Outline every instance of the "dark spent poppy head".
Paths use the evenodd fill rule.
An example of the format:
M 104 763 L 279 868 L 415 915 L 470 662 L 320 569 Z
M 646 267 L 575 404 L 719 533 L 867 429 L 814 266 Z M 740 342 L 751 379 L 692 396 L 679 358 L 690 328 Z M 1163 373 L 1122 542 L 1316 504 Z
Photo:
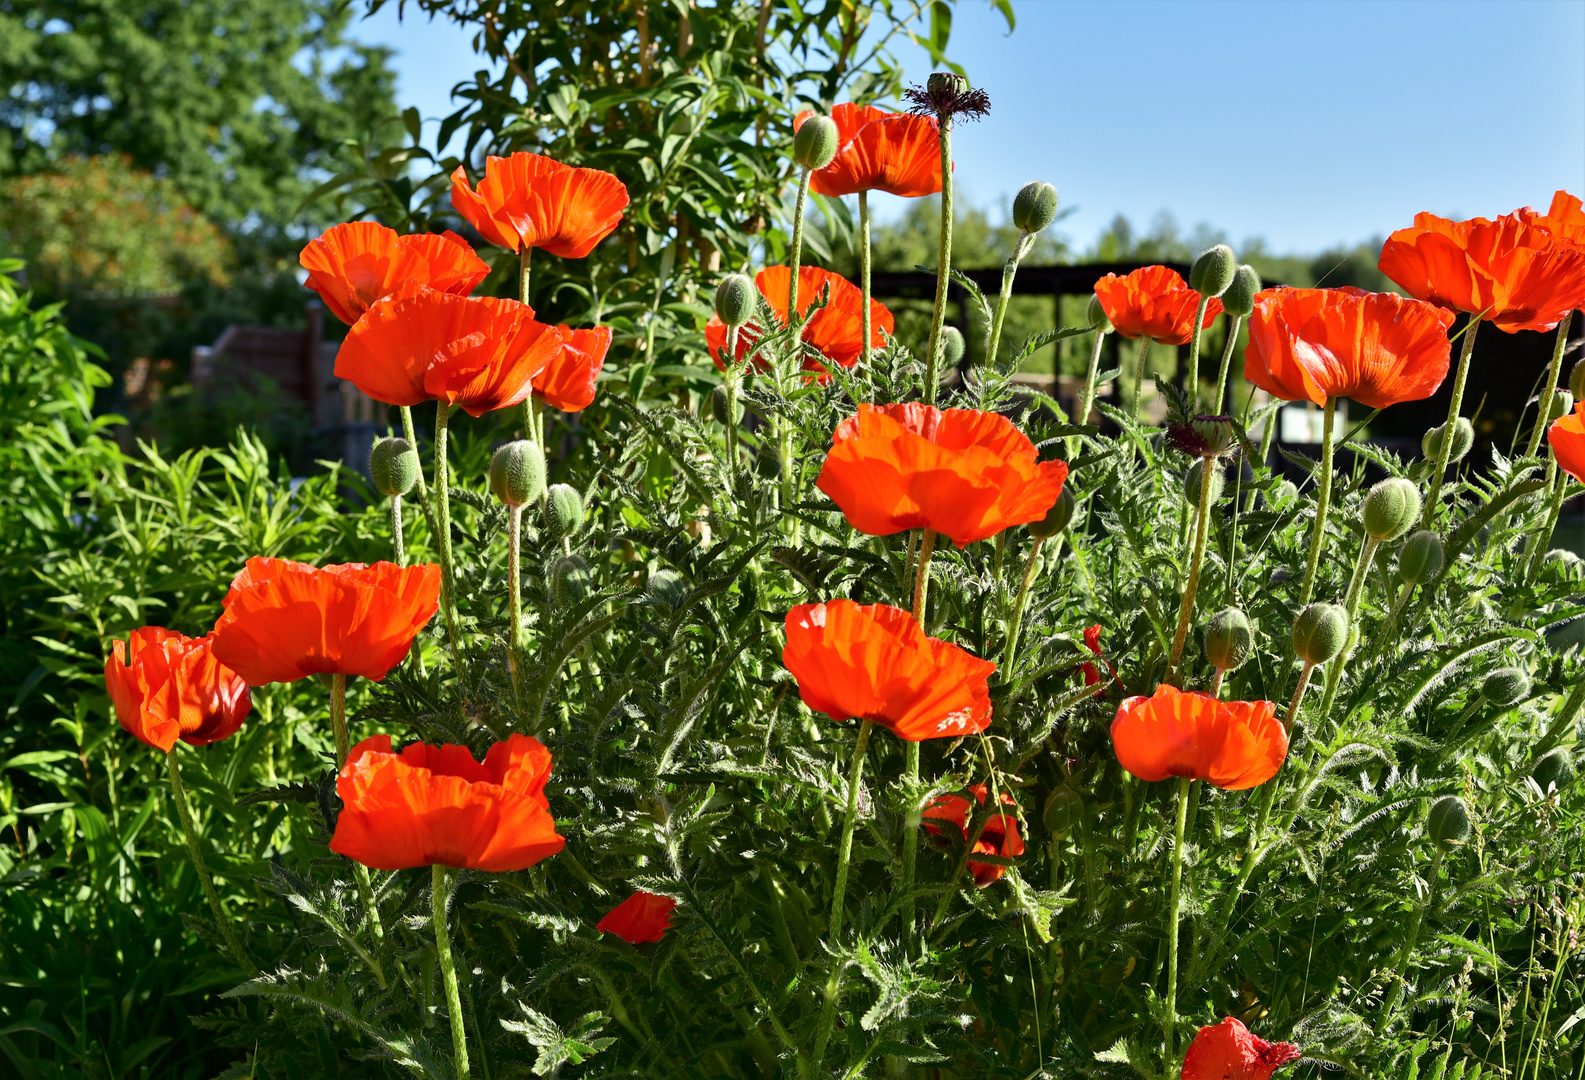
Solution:
M 1172 446 L 1188 454 L 1205 457 L 1218 456 L 1236 447 L 1237 441 L 1231 416 L 1198 415 L 1190 419 L 1177 421 L 1167 427 L 1167 439 Z
M 983 89 L 969 87 L 964 79 L 933 79 L 925 86 L 911 86 L 903 92 L 903 97 L 910 105 L 909 111 L 917 115 L 933 115 L 939 118 L 958 116 L 973 120 L 981 119 L 989 113 L 991 105 L 988 95 Z

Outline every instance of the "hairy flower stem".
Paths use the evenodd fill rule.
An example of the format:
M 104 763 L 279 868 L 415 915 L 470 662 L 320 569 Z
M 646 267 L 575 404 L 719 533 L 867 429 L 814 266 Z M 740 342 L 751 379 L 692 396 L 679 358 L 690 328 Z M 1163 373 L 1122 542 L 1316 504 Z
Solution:
M 470 1073 L 464 1021 L 458 984 L 447 926 L 446 912 L 449 897 L 447 867 L 436 863 L 432 868 L 432 919 L 435 935 L 439 965 L 445 991 L 454 1051 L 455 1072 L 458 1080 L 468 1080 Z
M 1211 297 L 1201 294 L 1196 310 L 1190 342 L 1190 353 L 1184 373 L 1184 389 L 1190 401 L 1194 402 L 1198 395 L 1198 364 L 1205 317 Z
M 390 505 L 390 516 L 393 539 L 393 551 L 396 564 L 400 566 L 406 566 L 406 559 L 403 528 L 401 494 L 391 496 Z
M 1367 659 L 1373 658 L 1383 649 L 1391 645 L 1395 640 L 1399 622 L 1403 609 L 1416 586 L 1410 582 L 1404 582 L 1389 612 L 1388 618 L 1368 647 L 1365 655 Z
M 1414 949 L 1418 942 L 1425 914 L 1438 901 L 1440 868 L 1444 852 L 1438 845 L 1433 852 L 1431 866 L 1427 876 L 1429 883 L 1428 893 L 1424 902 L 1416 906 L 1408 932 L 1398 952 L 1391 962 L 1390 969 L 1396 977 L 1393 986 L 1379 1011 L 1376 1026 L 1377 1033 L 1385 1032 L 1402 1000 L 1406 984 L 1406 968 Z
M 519 253 L 519 268 L 518 277 L 519 301 L 525 304 L 529 301 L 532 247 L 525 243 L 521 246 Z
M 915 795 L 920 773 L 920 745 L 917 741 L 905 741 L 905 781 L 910 803 L 905 824 L 901 889 L 905 897 L 901 911 L 904 944 L 911 954 L 913 946 L 915 906 L 912 894 L 915 880 L 918 842 L 922 808 L 916 805 Z M 913 616 L 924 630 L 928 598 L 929 566 L 937 534 L 928 528 L 923 530 L 913 596 Z
M 926 610 L 928 599 L 929 577 L 929 567 L 938 533 L 927 528 L 922 530 L 922 536 L 914 582 L 912 609 L 915 618 L 923 630 L 926 624 Z
M 344 769 L 350 750 L 350 741 L 346 719 L 346 674 L 336 673 L 331 676 L 330 714 L 336 749 L 337 773 Z M 376 941 L 384 942 L 383 925 L 376 902 L 368 867 L 351 859 L 355 881 Z M 385 986 L 385 977 L 377 959 L 366 957 L 381 986 Z
M 1175 1046 L 1176 1000 L 1178 969 L 1178 944 L 1181 901 L 1182 856 L 1192 778 L 1182 776 L 1179 780 L 1178 801 L 1172 862 L 1172 874 L 1168 910 L 1167 933 L 1167 979 L 1164 1007 L 1163 1027 L 1166 1059 L 1171 1072 L 1178 1060 Z
M 1130 409 L 1130 420 L 1137 423 L 1139 419 L 1143 398 L 1143 385 L 1147 360 L 1151 343 L 1151 337 L 1142 334 L 1136 360 L 1133 399 Z
M 795 205 L 793 233 L 791 240 L 789 294 L 787 311 L 789 324 L 796 325 L 800 320 L 801 313 L 798 306 L 799 294 L 799 278 L 804 221 L 812 173 L 811 169 L 803 168 Z
M 1260 468 L 1267 468 L 1270 460 L 1271 449 L 1280 415 L 1280 408 L 1269 412 L 1262 433 L 1258 463 Z M 1253 512 L 1260 492 L 1252 490 L 1248 497 L 1245 509 L 1249 512 Z M 1250 403 L 1253 403 L 1254 387 L 1250 394 Z
M 1004 265 L 997 308 L 989 328 L 983 363 L 987 369 L 995 370 L 1001 333 L 1011 296 L 1013 283 L 1021 260 L 1033 244 L 1034 237 L 1027 232 L 1021 231 L 1013 252 Z M 985 384 L 982 376 L 979 397 L 979 405 L 982 410 L 985 406 Z
M 437 543 L 442 573 L 441 597 L 449 644 L 454 667 L 460 667 L 454 595 L 454 582 L 450 528 L 449 496 L 448 426 L 450 406 L 447 402 L 437 402 L 435 441 L 435 508 Z
M 1178 623 L 1170 655 L 1167 682 L 1177 686 L 1181 678 L 1180 665 L 1188 629 L 1191 620 L 1208 533 L 1212 485 L 1217 460 L 1211 455 L 1201 455 L 1201 487 L 1198 514 L 1188 577 L 1185 585 Z
M 1027 595 L 1039 565 L 1039 557 L 1044 538 L 1036 537 L 1027 557 L 1007 630 L 1007 639 L 1001 667 L 1004 671 L 1011 672 L 1015 660 Z
M 1242 316 L 1230 316 L 1227 329 L 1227 338 L 1221 359 L 1215 393 L 1212 403 L 1212 411 L 1219 414 L 1225 413 L 1226 395 L 1232 355 L 1235 348 L 1242 322 Z
M 850 767 L 848 795 L 833 890 L 833 901 L 826 937 L 831 948 L 836 949 L 843 923 L 846 890 L 854 831 L 856 826 L 858 797 L 865 755 L 874 723 L 866 718 L 860 724 Z M 813 1057 L 817 1071 L 822 1061 L 832 1028 L 841 986 L 843 966 L 839 963 L 834 965 L 826 986 L 815 1038 Z
M 1466 324 L 1463 343 L 1453 385 L 1447 423 L 1431 477 L 1431 485 L 1425 502 L 1420 528 L 1429 529 L 1439 502 L 1441 490 L 1451 454 L 1453 442 L 1451 425 L 1459 418 L 1464 391 L 1480 317 L 1472 315 Z
M 174 801 L 192 862 L 218 928 L 235 960 L 251 975 L 257 973 L 257 967 L 239 940 L 232 922 L 223 907 L 204 860 L 199 840 L 185 794 L 177 758 L 178 746 L 174 744 L 166 754 Z
M 433 522 L 429 502 L 428 487 L 421 464 L 416 471 L 416 488 L 422 512 L 433 533 Z M 405 438 L 416 454 L 419 446 L 410 407 L 403 406 L 398 409 Z
M 1291 734 L 1295 724 L 1302 701 L 1313 673 L 1314 664 L 1305 661 L 1301 674 L 1284 721 L 1285 730 Z
M 1534 549 L 1527 564 L 1524 579 L 1527 583 L 1533 581 L 1547 552 L 1551 547 L 1551 541 L 1571 477 L 1561 469 L 1556 469 L 1552 479 L 1552 490 L 1545 527 L 1542 531 L 1534 536 Z
M 1312 601 L 1321 552 L 1325 544 L 1325 527 L 1329 510 L 1333 463 L 1336 398 L 1329 396 L 1324 407 L 1323 422 L 1324 426 L 1316 513 L 1299 603 L 1301 609 Z
M 1106 334 L 1105 329 L 1095 328 L 1094 337 L 1085 386 L 1079 407 L 1073 419 L 1074 424 L 1086 425 L 1095 403 L 1100 360 Z M 1067 451 L 1071 459 L 1076 451 L 1076 437 L 1070 437 L 1067 442 Z
M 508 559 L 507 566 L 509 613 L 508 618 L 507 655 L 516 706 L 521 710 L 523 703 L 521 661 L 522 614 L 521 593 L 521 534 L 522 506 L 513 506 L 509 508 L 508 525 Z
M 1363 583 L 1379 541 L 1368 535 L 1361 547 L 1350 581 L 1343 605 L 1347 614 L 1351 644 L 1357 627 L 1357 612 L 1361 596 Z M 1354 650 L 1352 645 L 1346 645 L 1343 651 L 1327 667 L 1325 686 L 1319 714 L 1323 721 L 1329 716 L 1341 675 Z
M 867 200 L 867 190 L 860 190 L 858 194 L 861 304 L 861 332 L 862 336 L 861 361 L 867 372 L 869 365 L 872 339 L 871 284 L 871 224 Z
M 1538 404 L 1538 416 L 1528 441 L 1524 456 L 1531 457 L 1537 453 L 1543 434 L 1547 427 L 1567 342 L 1567 336 L 1570 329 L 1574 313 L 1570 310 L 1558 325 L 1554 349 Z
M 930 334 L 928 339 L 925 381 L 923 391 L 925 405 L 935 405 L 940 374 L 939 366 L 942 346 L 942 337 L 950 276 L 953 218 L 953 187 L 951 151 L 952 114 L 938 114 L 938 126 L 942 176 L 940 211 L 940 228 L 937 270 L 937 283 Z
M 727 457 L 730 473 L 735 473 L 737 466 L 738 450 L 737 398 L 739 390 L 736 356 L 739 333 L 739 328 L 735 326 L 727 327 L 725 358 L 726 373 L 724 382 L 726 389 L 728 408 L 725 422 Z

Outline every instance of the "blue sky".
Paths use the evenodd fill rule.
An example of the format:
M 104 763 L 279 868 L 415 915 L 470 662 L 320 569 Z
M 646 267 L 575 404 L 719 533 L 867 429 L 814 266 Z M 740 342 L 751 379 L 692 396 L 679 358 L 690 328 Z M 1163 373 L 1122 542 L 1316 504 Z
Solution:
M 1013 34 L 984 0 L 960 0 L 948 54 L 993 98 L 993 114 L 954 137 L 959 190 L 976 203 L 997 208 L 1031 178 L 1050 181 L 1073 212 L 1060 225 L 1079 247 L 1088 246 L 1118 212 L 1142 227 L 1163 210 L 1187 230 L 1203 222 L 1240 240 L 1263 235 L 1272 251 L 1310 253 L 1404 227 L 1419 209 L 1450 216 L 1495 215 L 1525 204 L 1545 205 L 1554 189 L 1585 190 L 1585 0 L 1014 0 L 1018 25 Z M 450 111 L 449 89 L 477 68 L 466 31 L 411 15 L 399 25 L 393 5 L 354 27 L 354 36 L 398 49 L 399 98 L 432 118 Z M 925 52 L 907 43 L 897 51 L 912 81 L 922 81 L 931 69 Z

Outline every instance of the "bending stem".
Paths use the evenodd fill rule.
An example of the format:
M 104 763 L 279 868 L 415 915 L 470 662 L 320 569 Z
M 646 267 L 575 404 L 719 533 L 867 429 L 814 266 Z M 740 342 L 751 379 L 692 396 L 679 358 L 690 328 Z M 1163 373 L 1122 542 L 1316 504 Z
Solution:
M 166 756 L 175 805 L 193 865 L 220 932 L 234 958 L 249 974 L 256 974 L 258 969 L 236 935 L 235 929 L 224 909 L 204 861 L 199 840 L 185 794 L 177 759 L 177 747 L 174 743 Z

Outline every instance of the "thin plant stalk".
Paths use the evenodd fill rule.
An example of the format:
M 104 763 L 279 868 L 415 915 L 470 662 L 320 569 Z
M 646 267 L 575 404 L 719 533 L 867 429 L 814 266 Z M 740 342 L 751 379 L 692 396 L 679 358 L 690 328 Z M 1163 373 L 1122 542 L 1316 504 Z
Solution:
M 926 610 L 928 599 L 929 577 L 929 566 L 938 534 L 933 529 L 923 528 L 913 593 L 913 615 L 923 630 L 925 626 Z
M 432 919 L 435 935 L 438 960 L 445 992 L 453 1044 L 455 1071 L 458 1080 L 469 1080 L 470 1070 L 459 987 L 450 943 L 446 913 L 449 897 L 447 867 L 436 863 L 432 868 Z
M 1184 374 L 1184 389 L 1191 401 L 1197 399 L 1198 379 L 1198 365 L 1203 328 L 1202 327 L 1211 297 L 1201 294 L 1195 314 L 1190 342 L 1190 353 Z
M 346 719 L 346 674 L 334 673 L 331 677 L 330 713 L 336 749 L 337 773 L 344 768 L 350 752 L 350 741 Z M 383 924 L 377 905 L 368 868 L 355 860 L 351 860 L 354 877 L 376 941 L 384 942 Z M 383 987 L 385 980 L 380 966 L 373 957 L 369 957 L 370 964 Z
M 1271 449 L 1281 412 L 1281 407 L 1269 411 L 1262 433 L 1259 455 L 1259 466 L 1267 469 L 1270 458 Z M 1246 504 L 1246 510 L 1253 512 L 1258 496 L 1258 491 L 1251 491 Z M 1250 393 L 1250 404 L 1252 405 L 1254 393 L 1253 386 Z
M 1558 325 L 1554 349 L 1538 404 L 1539 411 L 1536 423 L 1531 433 L 1524 456 L 1531 457 L 1537 453 L 1543 434 L 1547 427 L 1567 342 L 1567 336 L 1570 329 L 1574 313 L 1570 310 Z
M 1021 260 L 1033 244 L 1034 237 L 1027 232 L 1021 231 L 1013 252 L 1004 264 L 997 308 L 990 325 L 983 363 L 994 371 L 997 358 L 1001 333 L 1011 297 L 1013 282 Z M 984 405 L 984 383 L 982 379 L 980 401 L 982 409 Z
M 951 145 L 952 115 L 942 114 L 937 116 L 942 176 L 940 211 L 940 230 L 937 269 L 937 283 L 930 334 L 928 339 L 925 383 L 923 390 L 925 405 L 935 405 L 940 374 L 939 368 L 942 345 L 942 337 L 950 276 L 953 218 L 953 181 L 951 165 Z
M 1184 590 L 1178 623 L 1170 655 L 1167 681 L 1176 685 L 1180 674 L 1180 664 L 1194 605 L 1208 532 L 1212 485 L 1216 460 L 1212 455 L 1201 455 L 1201 487 L 1197 520 L 1189 571 Z
M 1387 620 L 1369 646 L 1365 655 L 1367 659 L 1375 656 L 1395 639 L 1398 625 L 1403 609 L 1415 587 L 1414 583 L 1405 581 L 1400 588 L 1398 594 L 1391 607 Z
M 1176 1064 L 1177 1056 L 1175 1047 L 1176 1001 L 1178 966 L 1178 944 L 1181 897 L 1182 854 L 1192 778 L 1183 777 L 1179 779 L 1178 801 L 1172 862 L 1172 874 L 1168 910 L 1167 933 L 1168 937 L 1167 978 L 1163 1024 L 1166 1057 L 1169 1067 Z
M 525 243 L 520 247 L 519 256 L 518 285 L 520 302 L 527 304 L 529 299 L 532 247 Z
M 1472 314 L 1463 332 L 1464 340 L 1454 380 L 1447 422 L 1449 426 L 1444 432 L 1431 478 L 1431 486 L 1425 502 L 1420 528 L 1429 528 L 1438 504 L 1453 445 L 1451 426 L 1460 416 L 1462 399 L 1480 319 Z
M 1526 582 L 1533 581 L 1550 546 L 1571 476 L 1566 472 L 1558 468 L 1552 478 L 1552 490 L 1545 527 L 1542 531 L 1534 537 L 1535 546 L 1526 568 L 1525 577 Z
M 736 354 L 739 335 L 739 326 L 728 326 L 727 331 L 725 356 L 726 368 L 725 384 L 728 404 L 725 427 L 727 452 L 730 471 L 736 471 L 738 457 L 738 437 L 736 413 L 738 390 L 738 380 Z
M 522 616 L 521 591 L 521 524 L 523 507 L 519 505 L 508 508 L 508 556 L 507 565 L 509 612 L 507 655 L 515 702 L 520 710 L 522 706 L 521 638 Z
M 420 459 L 419 466 L 416 471 L 416 488 L 421 509 L 433 533 L 434 529 L 429 502 L 429 491 Z M 414 425 L 411 408 L 403 405 L 398 409 L 405 439 L 416 453 L 419 446 Z
M 173 797 L 192 863 L 219 930 L 235 960 L 250 974 L 258 971 L 257 967 L 241 943 L 231 920 L 225 911 L 204 861 L 200 843 L 182 783 L 177 755 L 178 745 L 173 744 L 166 756 Z
M 861 330 L 862 336 L 861 361 L 867 371 L 870 360 L 872 336 L 871 286 L 871 226 L 866 189 L 858 192 L 861 302 Z
M 1221 359 L 1213 404 L 1214 411 L 1220 415 L 1224 409 L 1231 361 L 1243 320 L 1241 316 L 1229 316 L 1226 342 Z
M 1285 717 L 1284 724 L 1285 729 L 1290 735 L 1296 722 L 1297 716 L 1314 669 L 1314 663 L 1305 662 L 1301 671 L 1300 677 Z
M 1021 624 L 1028 593 L 1036 572 L 1041 548 L 1044 542 L 1045 537 L 1036 537 L 1027 556 L 1018 591 L 1016 595 L 1007 633 L 1007 641 L 1002 661 L 1003 670 L 1011 671 L 1016 657 L 1016 652 L 1021 630 Z
M 827 930 L 827 940 L 834 949 L 841 932 L 845 911 L 845 898 L 853 836 L 856 828 L 858 795 L 867 746 L 874 726 L 872 721 L 865 719 L 860 724 L 850 767 L 847 800 L 833 889 L 833 902 Z M 832 1028 L 841 986 L 843 967 L 836 963 L 828 978 L 814 1044 L 813 1060 L 817 1063 L 822 1061 Z
M 911 895 L 915 881 L 919 831 L 921 820 L 921 808 L 914 804 L 914 794 L 920 774 L 920 743 L 905 739 L 905 781 L 910 801 L 905 824 L 901 889 L 905 897 L 901 911 L 904 940 L 911 952 L 913 942 L 915 905 Z M 937 534 L 927 527 L 922 533 L 913 597 L 913 616 L 924 630 L 928 599 L 929 566 Z
M 1334 445 L 1334 421 L 1337 398 L 1330 396 L 1326 400 L 1323 419 L 1324 426 L 1316 513 L 1298 607 L 1306 606 L 1312 601 L 1321 552 L 1325 544 L 1325 528 L 1329 510 L 1331 489 Z
M 1367 536 L 1361 547 L 1345 597 L 1344 605 L 1350 629 L 1357 627 L 1357 613 L 1364 580 L 1379 542 L 1376 538 Z M 1320 713 L 1320 717 L 1324 720 L 1330 713 L 1342 672 L 1353 652 L 1352 648 L 1346 647 L 1328 666 Z
M 1147 335 L 1141 335 L 1136 361 L 1133 399 L 1130 409 L 1130 419 L 1137 424 L 1140 414 L 1143 397 L 1143 386 L 1146 364 L 1152 339 Z
M 1075 424 L 1083 425 L 1087 424 L 1096 396 L 1100 359 L 1106 334 L 1105 330 L 1099 327 L 1094 330 L 1094 336 L 1085 385 L 1079 408 L 1073 420 Z M 1070 438 L 1068 442 L 1068 452 L 1071 458 L 1075 451 L 1075 439 Z
M 442 401 L 437 403 L 435 439 L 435 508 L 437 543 L 442 573 L 441 600 L 454 667 L 458 662 L 458 637 L 454 593 L 454 577 L 450 531 L 448 437 L 449 403 Z
M 402 496 L 398 494 L 391 496 L 390 517 L 393 539 L 393 551 L 396 564 L 400 566 L 406 566 L 406 559 L 403 526 L 402 507 Z
M 799 299 L 799 278 L 804 221 L 812 173 L 810 169 L 804 168 L 801 175 L 795 207 L 793 233 L 791 241 L 788 311 L 788 322 L 795 326 L 800 322 Z

